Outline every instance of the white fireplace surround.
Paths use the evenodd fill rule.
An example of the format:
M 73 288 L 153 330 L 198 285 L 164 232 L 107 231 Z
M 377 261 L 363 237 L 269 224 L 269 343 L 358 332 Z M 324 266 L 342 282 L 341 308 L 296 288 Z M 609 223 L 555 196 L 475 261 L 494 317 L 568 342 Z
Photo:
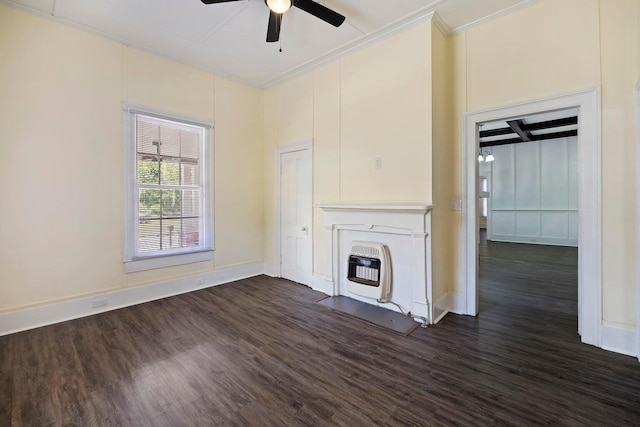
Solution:
M 379 241 L 383 243 L 393 241 L 390 246 L 394 283 L 392 283 L 392 301 L 402 305 L 406 310 L 410 310 L 413 315 L 425 318 L 428 324 L 433 323 L 433 299 L 431 273 L 431 206 L 424 204 L 352 204 L 336 203 L 315 205 L 325 212 L 325 228 L 331 232 L 331 247 L 326 249 L 331 251 L 333 287 L 333 295 L 345 295 L 341 285 L 347 279 L 346 262 L 350 249 L 350 236 L 356 236 L 361 240 Z M 378 304 L 388 309 L 397 310 L 392 304 Z M 375 300 L 363 300 L 366 302 L 378 305 Z M 402 301 L 396 300 L 401 295 Z

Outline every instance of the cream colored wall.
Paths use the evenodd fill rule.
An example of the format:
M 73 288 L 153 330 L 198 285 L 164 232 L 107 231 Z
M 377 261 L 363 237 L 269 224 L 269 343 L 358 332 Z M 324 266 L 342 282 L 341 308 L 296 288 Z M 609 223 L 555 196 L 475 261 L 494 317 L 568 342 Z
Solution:
M 214 76 L 210 73 L 169 60 L 141 50 L 123 46 L 124 58 L 123 76 L 124 80 L 124 101 L 135 104 L 209 120 L 213 120 L 214 108 Z M 210 261 L 126 274 L 126 282 L 128 286 L 133 286 L 152 283 L 171 278 L 181 277 L 193 273 L 205 273 L 214 269 L 214 260 Z M 217 138 L 214 138 L 214 146 L 217 151 Z M 217 128 L 214 134 L 217 137 Z M 216 238 L 215 245 L 219 243 Z
M 635 68 L 640 47 L 635 36 L 636 30 L 636 0 L 601 0 L 600 5 L 602 92 L 602 125 L 603 139 L 602 162 L 603 200 L 603 318 L 610 323 L 628 325 L 636 323 L 636 282 L 637 268 L 636 237 L 636 201 L 635 174 L 638 166 L 635 162 L 635 118 L 634 114 L 636 74 Z
M 341 116 L 340 189 L 341 201 L 432 201 L 430 152 L 431 146 L 430 120 L 431 81 L 430 74 L 430 23 L 423 23 L 405 32 L 341 59 Z M 374 169 L 375 157 L 382 157 L 382 169 Z
M 0 178 L 6 183 L 0 223 L 0 256 L 3 260 L 0 270 L 0 312 L 7 312 L 30 306 L 200 273 L 239 264 L 262 261 L 263 217 L 262 92 L 217 77 L 207 72 L 190 67 L 39 17 L 0 4 L 0 140 Z M 215 262 L 206 262 L 125 275 L 123 264 L 123 101 L 215 121 L 216 202 L 215 217 Z
M 464 111 L 475 111 L 569 92 L 602 85 L 602 102 L 603 276 L 603 315 L 605 322 L 618 325 L 631 326 L 635 324 L 636 251 L 634 242 L 635 230 L 635 180 L 632 89 L 638 72 L 634 71 L 639 47 L 636 35 L 637 7 L 635 0 L 546 0 L 456 35 L 449 40 L 454 66 L 454 109 L 455 151 L 461 150 L 462 142 L 460 119 Z M 461 194 L 462 162 L 454 162 L 456 187 L 452 192 L 452 198 Z M 462 257 L 461 216 L 454 215 L 456 220 L 457 256 Z M 456 280 L 454 291 L 461 290 L 461 280 Z
M 215 76 L 215 83 L 215 216 L 214 220 L 216 248 L 214 261 L 217 269 L 252 262 L 263 262 L 264 216 L 263 193 L 263 139 L 261 134 L 263 121 L 263 100 L 262 91 L 221 77 Z
M 467 31 L 467 73 L 468 109 L 474 111 L 515 102 L 540 98 L 597 85 L 600 79 L 599 34 L 598 0 L 543 0 L 517 12 L 503 16 Z
M 122 138 L 122 47 L 117 43 L 85 33 L 0 5 L 0 123 L 1 135 L 0 178 L 3 183 L 0 229 L 0 310 L 4 310 L 123 286 L 125 282 L 121 248 L 123 200 L 122 193 L 122 144 L 118 143 Z
M 449 148 L 451 156 L 450 171 L 451 178 L 450 199 L 463 200 L 463 148 L 462 130 L 464 125 L 463 112 L 468 111 L 467 100 L 467 34 L 464 32 L 447 38 L 447 70 L 451 78 L 450 114 L 451 118 L 451 139 Z M 453 246 L 451 255 L 453 271 L 451 276 L 450 291 L 454 296 L 461 296 L 464 289 L 464 272 L 466 267 L 464 255 L 464 237 L 462 232 L 463 220 L 462 211 L 450 211 L 451 227 L 449 231 Z
M 452 165 L 455 161 L 451 147 L 452 129 L 451 125 L 452 113 L 451 103 L 452 91 L 452 79 L 449 62 L 451 58 L 447 55 L 447 39 L 436 25 L 432 24 L 431 29 L 432 51 L 431 65 L 432 73 L 432 120 L 430 120 L 432 132 L 433 177 L 432 246 L 432 261 L 433 303 L 436 304 L 440 298 L 445 296 L 452 287 L 455 280 L 455 258 L 453 257 L 455 240 L 451 238 L 453 222 L 453 217 L 450 208 L 450 199 L 453 192 L 453 171 Z
M 313 136 L 313 75 L 309 73 L 291 80 L 286 83 L 265 91 L 264 98 L 264 171 L 264 228 L 265 232 L 264 249 L 264 258 L 269 270 L 274 270 L 276 263 L 276 259 L 274 251 L 275 203 L 275 176 L 274 172 L 276 147 L 283 145 L 293 144 L 312 140 Z
M 341 141 L 340 137 L 341 103 L 340 91 L 341 87 L 340 71 L 340 62 L 336 61 L 314 71 L 314 96 L 313 100 L 314 120 L 313 136 L 314 204 L 330 201 L 340 201 L 340 161 Z M 325 220 L 324 211 L 319 208 L 314 208 L 314 259 L 313 264 L 315 273 L 330 278 L 332 273 L 331 268 L 331 251 L 321 249 L 331 247 L 331 234 L 324 229 Z
M 431 113 L 430 40 L 431 36 L 430 23 L 425 22 L 411 29 L 356 52 L 306 74 L 266 90 L 264 98 L 265 156 L 265 262 L 275 268 L 277 256 L 274 252 L 274 175 L 275 151 L 277 146 L 313 140 L 313 161 L 314 203 L 341 202 L 376 202 L 410 201 L 431 203 Z M 324 218 L 321 209 L 314 209 L 314 273 L 323 276 L 331 276 L 331 264 L 329 252 L 330 236 L 324 228 Z M 375 157 L 382 157 L 382 169 L 374 169 Z

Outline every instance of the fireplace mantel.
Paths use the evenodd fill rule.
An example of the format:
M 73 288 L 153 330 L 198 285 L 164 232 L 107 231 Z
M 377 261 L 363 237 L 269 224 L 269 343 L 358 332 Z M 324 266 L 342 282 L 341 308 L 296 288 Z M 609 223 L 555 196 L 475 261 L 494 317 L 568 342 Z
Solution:
M 317 204 L 316 207 L 327 211 L 364 211 L 398 213 L 427 213 L 433 206 L 424 204 L 358 204 L 328 203 L 326 204 Z
M 388 245 L 391 252 L 393 276 L 392 295 L 399 299 L 393 302 L 400 303 L 414 314 L 425 318 L 427 323 L 433 323 L 431 271 L 431 206 L 427 204 L 411 203 L 370 203 L 328 203 L 314 205 L 324 212 L 324 228 L 331 232 L 331 247 L 326 249 L 331 251 L 333 278 L 333 295 L 345 295 L 357 298 L 345 291 L 346 270 L 345 264 L 349 251 L 351 240 L 366 240 L 377 241 Z M 386 304 L 384 308 L 395 309 Z M 375 300 L 365 302 L 377 304 Z

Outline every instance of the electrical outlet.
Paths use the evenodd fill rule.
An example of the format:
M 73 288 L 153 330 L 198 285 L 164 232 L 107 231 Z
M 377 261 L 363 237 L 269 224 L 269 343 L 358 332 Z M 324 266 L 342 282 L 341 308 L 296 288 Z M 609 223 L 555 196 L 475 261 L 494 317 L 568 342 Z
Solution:
M 196 285 L 203 285 L 205 282 L 203 278 L 199 278 L 198 280 L 197 278 Z
M 461 211 L 462 209 L 462 200 L 460 199 L 451 199 L 450 202 L 450 210 L 453 211 Z
M 108 300 L 105 298 L 100 298 L 102 299 L 97 299 L 92 301 L 92 308 L 97 308 L 104 307 L 108 305 Z
M 375 169 L 381 169 L 382 167 L 382 159 L 381 157 L 377 157 L 376 159 L 375 157 L 375 161 L 374 165 Z

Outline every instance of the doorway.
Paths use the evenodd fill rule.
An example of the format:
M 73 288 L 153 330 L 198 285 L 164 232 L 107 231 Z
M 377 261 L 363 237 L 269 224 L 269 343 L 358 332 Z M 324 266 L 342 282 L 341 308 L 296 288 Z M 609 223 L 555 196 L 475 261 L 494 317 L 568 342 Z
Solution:
M 465 254 L 465 292 L 466 314 L 478 315 L 479 219 L 477 210 L 478 202 L 478 153 L 480 124 L 501 119 L 523 117 L 539 113 L 573 109 L 578 111 L 578 132 L 580 139 L 578 146 L 578 247 L 578 330 L 584 343 L 599 346 L 602 314 L 601 301 L 601 172 L 600 168 L 601 134 L 600 91 L 599 88 L 483 111 L 464 114 L 464 189 L 463 222 Z
M 578 112 L 575 108 L 482 123 L 479 125 L 478 190 L 479 211 L 479 310 L 484 321 L 500 322 L 514 334 L 524 333 L 543 336 L 550 340 L 561 342 L 574 339 L 577 326 L 578 274 L 578 179 L 577 168 Z
M 280 277 L 311 286 L 312 268 L 312 165 L 311 142 L 281 147 L 277 151 L 276 168 L 278 172 L 277 177 L 276 199 L 278 231 L 277 237 L 277 253 L 279 260 Z

